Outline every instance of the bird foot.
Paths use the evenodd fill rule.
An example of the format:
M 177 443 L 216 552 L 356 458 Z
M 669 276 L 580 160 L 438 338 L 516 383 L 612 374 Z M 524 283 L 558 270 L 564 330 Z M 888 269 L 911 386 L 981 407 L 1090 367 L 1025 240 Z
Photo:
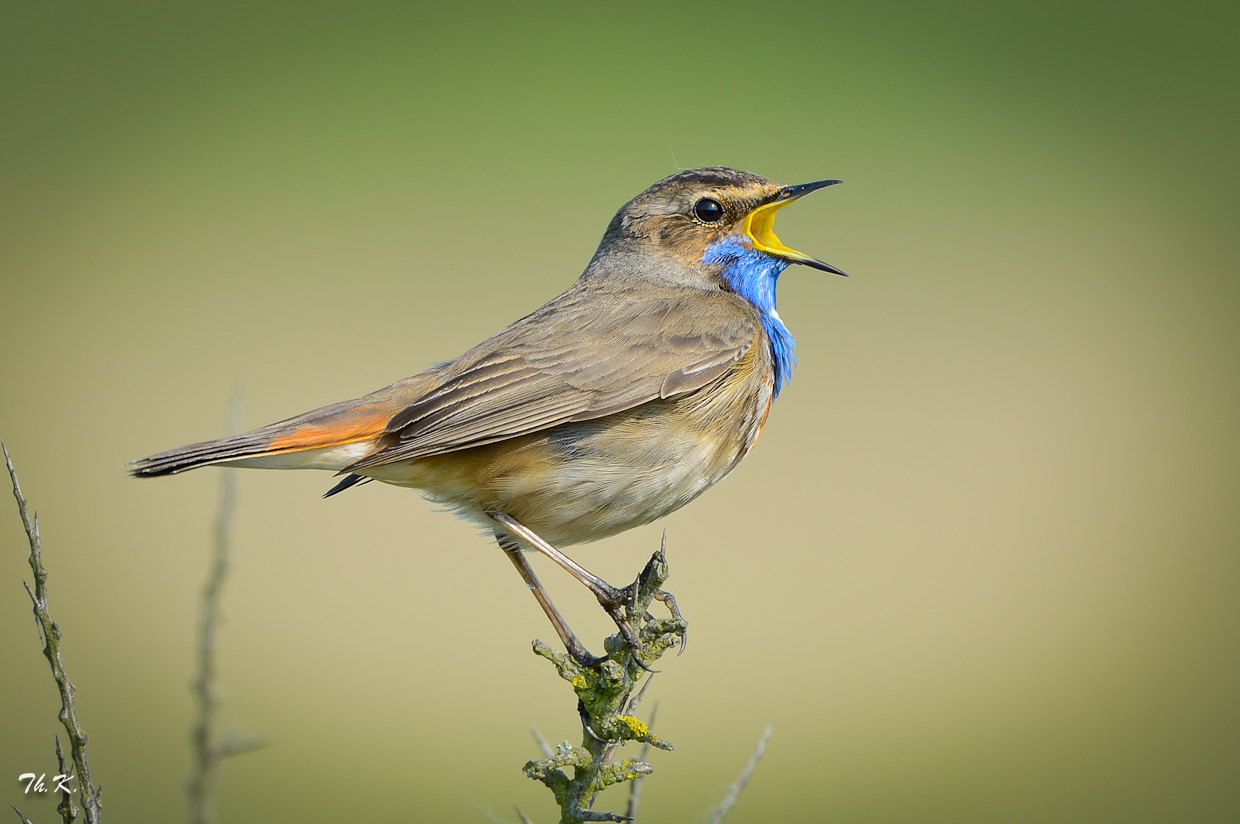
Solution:
M 660 587 L 669 575 L 665 555 L 666 538 L 664 544 L 652 557 L 636 580 L 627 586 L 620 589 L 606 584 L 594 590 L 600 604 L 618 626 L 619 634 L 606 642 L 608 652 L 622 654 L 628 650 L 635 665 L 648 672 L 656 672 L 646 662 L 646 658 L 657 658 L 668 645 L 667 636 L 672 635 L 679 639 L 680 653 L 684 650 L 687 640 L 687 624 L 680 611 L 673 595 Z M 649 605 L 656 600 L 665 605 L 671 614 L 671 619 L 655 619 L 649 612 Z M 651 642 L 660 646 L 656 654 L 650 656 L 646 648 Z
M 635 604 L 640 582 L 640 578 L 625 588 L 607 587 L 594 592 L 600 604 L 616 624 L 637 665 L 648 672 L 656 672 L 640 658 L 643 645 L 640 636 L 626 613 L 631 612 Z

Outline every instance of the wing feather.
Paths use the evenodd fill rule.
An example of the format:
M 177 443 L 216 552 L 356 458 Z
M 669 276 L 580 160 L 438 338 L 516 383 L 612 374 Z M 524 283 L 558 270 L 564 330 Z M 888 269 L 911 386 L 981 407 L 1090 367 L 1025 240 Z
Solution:
M 752 306 L 729 292 L 644 285 L 629 290 L 599 289 L 588 284 L 569 290 L 563 296 L 497 334 L 443 369 L 439 384 L 391 418 L 385 430 L 386 446 L 349 467 L 350 471 L 492 443 L 570 422 L 588 420 L 698 389 L 726 372 L 762 336 L 760 322 Z

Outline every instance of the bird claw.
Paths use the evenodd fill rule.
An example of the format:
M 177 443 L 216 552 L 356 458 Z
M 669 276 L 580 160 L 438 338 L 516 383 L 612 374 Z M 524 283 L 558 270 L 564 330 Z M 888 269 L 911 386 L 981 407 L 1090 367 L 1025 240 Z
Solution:
M 680 639 L 678 655 L 682 655 L 687 646 L 687 624 L 678 608 L 675 598 L 671 593 L 664 590 L 659 590 L 654 593 L 654 598 L 664 604 L 669 610 L 674 620 L 684 624 L 684 628 L 679 635 Z
M 680 639 L 678 654 L 682 654 L 687 644 L 687 625 L 672 594 L 664 590 L 647 591 L 646 604 L 639 605 L 638 601 L 649 573 L 647 569 L 634 583 L 622 588 L 608 586 L 595 592 L 600 604 L 616 624 L 624 643 L 632 655 L 632 659 L 640 669 L 650 673 L 659 672 L 644 661 L 641 654 L 644 648 L 640 632 L 635 628 L 629 616 L 635 614 L 641 616 L 643 625 L 656 619 L 643 607 L 651 600 L 657 600 L 668 608 L 673 620 L 682 627 L 678 633 Z

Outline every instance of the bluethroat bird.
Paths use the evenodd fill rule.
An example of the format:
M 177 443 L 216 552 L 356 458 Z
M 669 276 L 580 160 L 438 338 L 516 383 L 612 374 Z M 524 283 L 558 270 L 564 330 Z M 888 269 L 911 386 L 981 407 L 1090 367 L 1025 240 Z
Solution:
M 493 533 L 576 659 L 594 661 L 550 600 L 522 552 L 528 548 L 547 555 L 591 590 L 633 646 L 638 644 L 621 611 L 626 593 L 589 572 L 556 548 L 596 540 L 648 523 L 679 509 L 729 473 L 757 441 L 770 407 L 794 366 L 794 340 L 775 307 L 778 276 L 793 262 L 843 276 L 841 270 L 783 245 L 772 229 L 776 211 L 810 192 L 841 182 L 832 179 L 785 187 L 748 172 L 714 167 L 683 171 L 656 183 L 617 211 L 585 271 L 567 291 L 458 357 L 355 400 L 336 403 L 246 433 L 169 450 L 132 463 L 133 476 L 163 476 L 213 464 L 258 468 L 326 469 L 345 477 L 326 494 L 330 496 L 370 479 L 417 489 Z

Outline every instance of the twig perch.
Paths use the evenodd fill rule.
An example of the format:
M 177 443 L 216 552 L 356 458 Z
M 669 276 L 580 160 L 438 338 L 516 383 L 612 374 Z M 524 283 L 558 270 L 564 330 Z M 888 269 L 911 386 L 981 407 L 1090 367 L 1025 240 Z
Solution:
M 640 652 L 630 649 L 619 632 L 605 640 L 608 658 L 593 666 L 584 666 L 569 655 L 536 640 L 533 645 L 534 652 L 554 663 L 561 678 L 571 684 L 578 699 L 578 710 L 584 730 L 582 747 L 575 747 L 564 741 L 547 758 L 525 764 L 526 775 L 545 784 L 554 794 L 561 811 L 561 824 L 601 821 L 624 822 L 628 818 L 611 812 L 596 812 L 591 809 L 595 795 L 606 787 L 649 774 L 653 769 L 642 760 L 609 761 L 617 745 L 626 741 L 642 742 L 669 751 L 673 746 L 653 735 L 644 723 L 632 716 L 629 700 L 647 668 L 672 646 L 682 641 L 688 624 L 677 613 L 671 618 L 655 619 L 647 612 L 652 601 L 668 599 L 661 589 L 669 574 L 663 547 L 652 558 L 633 585 L 633 599 L 626 608 L 627 617 L 641 642 Z M 564 771 L 572 767 L 572 778 Z
M 48 576 L 42 561 L 38 518 L 37 513 L 32 513 L 22 493 L 16 472 L 6 447 L 0 442 L 15 497 L 27 536 L 30 549 L 29 563 L 33 572 L 35 584 L 32 592 L 28 583 L 24 585 L 33 603 L 33 611 L 45 642 L 43 653 L 49 662 L 62 699 L 62 706 L 59 717 L 66 730 L 70 744 L 71 758 L 76 770 L 76 776 L 87 824 L 98 824 L 101 820 L 101 787 L 92 784 L 86 751 L 88 736 L 79 723 L 74 698 L 75 686 L 70 682 L 63 665 L 60 646 L 62 635 L 58 622 L 53 621 L 48 610 L 46 585 Z M 67 797 L 57 808 L 65 824 L 73 824 L 79 812 Z M 65 765 L 58 741 L 57 748 L 63 772 Z

